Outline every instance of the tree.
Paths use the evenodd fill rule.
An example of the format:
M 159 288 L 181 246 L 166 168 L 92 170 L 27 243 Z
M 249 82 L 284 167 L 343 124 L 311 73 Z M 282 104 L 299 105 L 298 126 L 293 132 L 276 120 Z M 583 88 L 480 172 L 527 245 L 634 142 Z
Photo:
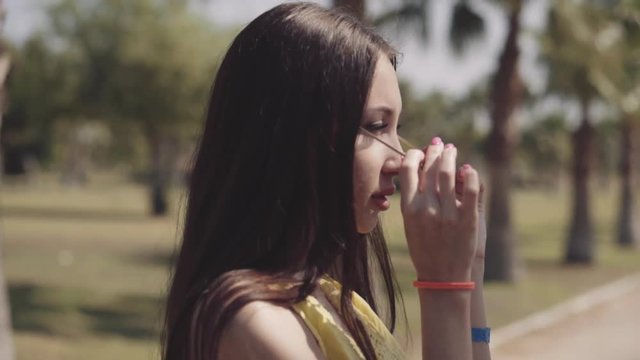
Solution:
M 21 175 L 26 173 L 25 157 L 28 155 L 37 158 L 40 162 L 49 163 L 53 156 L 53 140 L 54 126 L 57 119 L 69 113 L 69 107 L 74 101 L 77 81 L 72 76 L 75 72 L 75 64 L 64 57 L 56 54 L 49 48 L 45 33 L 38 33 L 32 35 L 23 45 L 13 51 L 12 70 L 6 86 L 11 90 L 8 95 L 9 104 L 3 125 L 2 143 L 5 175 Z
M 576 99 L 579 105 L 581 117 L 580 124 L 572 135 L 573 153 L 572 181 L 573 187 L 573 198 L 572 217 L 567 238 L 564 262 L 589 264 L 594 261 L 595 244 L 589 186 L 591 177 L 594 154 L 594 131 L 590 109 L 592 103 L 601 95 L 593 80 L 595 75 L 604 73 L 617 66 L 618 56 L 612 56 L 614 51 L 612 39 L 613 24 L 608 20 L 602 9 L 591 3 L 576 4 L 570 1 L 553 3 L 550 15 L 547 35 L 543 41 L 544 54 L 549 64 L 549 91 L 568 98 Z
M 552 113 L 538 119 L 529 127 L 523 130 L 520 144 L 518 151 L 520 158 L 526 162 L 528 173 L 530 173 L 533 181 L 537 184 L 546 186 L 548 188 L 558 189 L 559 183 L 569 158 L 568 130 L 566 128 L 564 113 Z
M 518 40 L 521 29 L 520 19 L 522 7 L 522 0 L 501 1 L 508 15 L 508 29 L 496 71 L 492 79 L 490 98 L 490 108 L 491 128 L 487 140 L 486 150 L 489 176 L 489 192 L 487 234 L 485 279 L 497 281 L 513 281 L 516 277 L 516 252 L 515 247 L 516 241 L 511 218 L 512 213 L 511 200 L 512 159 L 518 140 L 518 136 L 513 117 L 522 100 L 523 92 L 523 85 L 518 70 L 520 55 Z
M 12 339 L 12 329 L 10 311 L 10 305 L 7 290 L 7 286 L 5 278 L 4 269 L 2 247 L 2 234 L 0 234 L 0 360 L 11 360 L 15 358 L 14 347 Z M 4 83 L 10 69 L 10 60 L 9 55 L 4 44 L 0 44 L 0 130 L 2 126 L 2 116 L 5 110 L 5 100 L 6 96 Z M 0 31 L 3 29 L 4 21 L 6 15 L 2 1 L 0 0 Z
M 0 360 L 10 360 L 14 358 L 14 349 L 11 335 L 12 331 L 10 311 L 10 306 L 4 272 L 3 256 L 2 249 L 2 235 L 0 232 Z M 5 88 L 4 86 L 6 77 L 8 73 L 10 65 L 9 57 L 3 45 L 0 49 L 0 126 L 2 123 L 2 116 L 4 109 Z M 0 1 L 0 15 L 3 10 L 2 4 Z M 4 17 L 4 13 L 0 16 Z
M 514 123 L 513 116 L 521 101 L 523 90 L 522 82 L 518 73 L 519 53 L 518 39 L 520 34 L 520 17 L 522 6 L 522 0 L 505 0 L 496 2 L 505 9 L 508 16 L 508 30 L 498 65 L 490 86 L 489 110 L 492 125 L 486 144 L 486 148 L 489 176 L 489 193 L 486 256 L 487 260 L 484 277 L 488 280 L 511 281 L 515 279 L 515 238 L 511 217 L 511 200 L 510 193 L 511 165 L 513 154 L 518 138 Z M 470 0 L 459 0 L 454 7 L 449 32 L 449 39 L 453 49 L 460 54 L 467 44 L 478 37 L 484 32 L 484 21 L 474 8 Z M 423 30 L 421 34 L 426 38 L 426 0 L 420 1 L 403 1 L 404 6 L 395 13 L 408 19 L 417 20 Z
M 69 117 L 85 121 L 89 119 L 102 119 L 114 126 L 126 125 L 144 134 L 149 150 L 149 179 L 152 214 L 161 215 L 167 211 L 166 191 L 177 145 L 196 132 L 204 112 L 207 92 L 214 70 L 216 51 L 223 47 L 223 37 L 214 35 L 206 21 L 190 13 L 185 2 L 144 0 L 133 2 L 122 0 L 84 2 L 80 4 L 70 0 L 65 0 L 51 7 L 52 31 L 58 44 L 64 44 L 65 54 L 76 62 L 76 74 L 68 74 L 78 78 L 76 102 Z
M 456 144 L 460 163 L 475 163 L 482 159 L 480 154 L 484 137 L 477 129 L 477 120 L 480 114 L 485 111 L 486 99 L 486 93 L 483 87 L 476 87 L 466 95 L 459 99 L 454 99 L 438 92 L 431 93 L 422 97 L 417 97 L 407 83 L 401 82 L 400 86 L 403 102 L 401 135 L 411 143 L 418 144 L 424 140 L 424 134 L 433 134 Z
M 203 115 L 205 107 L 207 91 L 214 71 L 214 53 L 208 47 L 216 42 L 204 23 L 196 20 L 179 4 L 141 14 L 128 36 L 123 48 L 121 71 L 116 73 L 118 91 L 113 93 L 117 96 L 114 100 L 121 112 L 121 119 L 136 119 L 148 141 L 150 152 L 151 174 L 150 178 L 152 207 L 154 214 L 163 214 L 166 210 L 166 189 L 179 142 L 198 130 L 197 122 Z M 139 94 L 139 97 L 122 96 L 122 94 Z
M 504 0 L 496 2 L 506 9 L 508 16 L 508 32 L 498 66 L 491 85 L 490 106 L 490 114 L 492 125 L 486 148 L 489 172 L 490 191 L 486 255 L 488 260 L 485 271 L 486 280 L 512 281 L 515 277 L 515 237 L 511 220 L 510 180 L 513 152 L 518 140 L 514 125 L 513 116 L 521 101 L 523 86 L 518 73 L 519 53 L 518 39 L 520 32 L 520 17 L 522 6 L 522 0 Z M 459 53 L 467 43 L 476 38 L 484 32 L 484 20 L 474 9 L 470 0 L 460 0 L 455 3 L 449 34 L 450 44 Z M 428 0 L 404 0 L 398 7 L 390 10 L 372 21 L 377 26 L 384 26 L 395 21 L 401 25 L 418 24 L 420 30 L 419 35 L 425 40 L 427 35 L 427 16 Z M 361 18 L 365 18 L 365 0 L 334 0 L 334 6 L 344 6 L 351 9 L 357 9 L 354 13 Z
M 610 33 L 615 38 L 614 51 L 608 51 L 608 56 L 617 62 L 614 66 L 603 69 L 597 68 L 593 70 L 590 76 L 595 86 L 602 95 L 620 111 L 621 117 L 619 124 L 620 136 L 620 157 L 619 169 L 621 188 L 616 238 L 618 245 L 628 247 L 638 245 L 638 239 L 634 227 L 634 189 L 636 154 L 638 147 L 638 130 L 640 118 L 640 54 L 637 50 L 640 46 L 640 3 L 632 1 L 619 1 L 613 7 L 608 9 L 613 22 L 610 27 Z
M 366 11 L 365 5 L 365 0 L 333 0 L 333 6 L 344 10 L 350 13 L 359 19 L 365 19 Z

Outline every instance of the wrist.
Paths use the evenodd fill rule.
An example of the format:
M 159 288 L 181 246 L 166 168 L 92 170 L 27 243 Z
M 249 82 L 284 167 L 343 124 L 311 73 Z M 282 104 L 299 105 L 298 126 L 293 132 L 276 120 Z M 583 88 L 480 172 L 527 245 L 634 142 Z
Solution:
M 467 282 L 473 280 L 472 275 L 472 268 L 467 271 L 463 271 L 446 273 L 431 271 L 427 271 L 417 272 L 416 277 L 417 281 L 436 282 Z
M 431 291 L 424 289 L 418 289 L 419 297 L 421 304 L 429 304 L 430 306 L 442 309 L 470 309 L 471 301 L 471 292 L 467 291 Z
M 484 268 L 485 266 L 485 257 L 481 257 L 475 256 L 472 262 L 472 267 L 475 268 Z
M 471 272 L 471 276 L 474 281 L 482 280 L 484 276 L 485 269 L 485 265 L 484 258 L 478 258 L 476 259 L 475 259 L 472 265 Z

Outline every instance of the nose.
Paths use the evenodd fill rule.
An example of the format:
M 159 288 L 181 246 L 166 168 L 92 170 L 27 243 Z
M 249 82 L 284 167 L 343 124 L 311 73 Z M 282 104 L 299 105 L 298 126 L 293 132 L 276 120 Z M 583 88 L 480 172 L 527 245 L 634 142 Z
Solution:
M 388 155 L 383 165 L 382 172 L 386 174 L 394 176 L 398 174 L 403 160 L 403 156 L 396 151 L 392 151 L 391 149 L 388 149 Z M 395 141 L 391 145 L 396 149 L 402 151 L 402 147 L 398 138 L 396 137 Z

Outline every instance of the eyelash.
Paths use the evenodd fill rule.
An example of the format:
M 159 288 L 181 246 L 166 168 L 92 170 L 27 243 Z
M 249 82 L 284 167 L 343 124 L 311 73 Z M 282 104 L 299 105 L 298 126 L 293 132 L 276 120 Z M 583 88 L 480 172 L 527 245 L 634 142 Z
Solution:
M 369 124 L 366 126 L 367 130 L 373 132 L 382 130 L 388 127 L 388 124 L 386 123 L 376 123 L 378 122 Z M 396 131 L 401 130 L 399 129 L 403 126 L 400 124 L 398 124 L 396 128 Z
M 379 131 L 384 129 L 387 128 L 388 125 L 386 123 L 382 122 L 381 123 L 375 122 L 376 123 L 371 123 L 366 125 L 367 130 L 371 131 L 372 132 Z

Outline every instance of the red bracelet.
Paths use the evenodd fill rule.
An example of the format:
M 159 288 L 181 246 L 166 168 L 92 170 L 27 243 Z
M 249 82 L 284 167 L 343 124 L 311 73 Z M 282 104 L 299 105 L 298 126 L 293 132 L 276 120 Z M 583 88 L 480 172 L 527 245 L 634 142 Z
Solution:
M 471 281 L 467 282 L 439 282 L 417 281 L 417 280 L 413 282 L 413 286 L 419 289 L 436 290 L 471 290 L 475 289 L 475 282 Z

